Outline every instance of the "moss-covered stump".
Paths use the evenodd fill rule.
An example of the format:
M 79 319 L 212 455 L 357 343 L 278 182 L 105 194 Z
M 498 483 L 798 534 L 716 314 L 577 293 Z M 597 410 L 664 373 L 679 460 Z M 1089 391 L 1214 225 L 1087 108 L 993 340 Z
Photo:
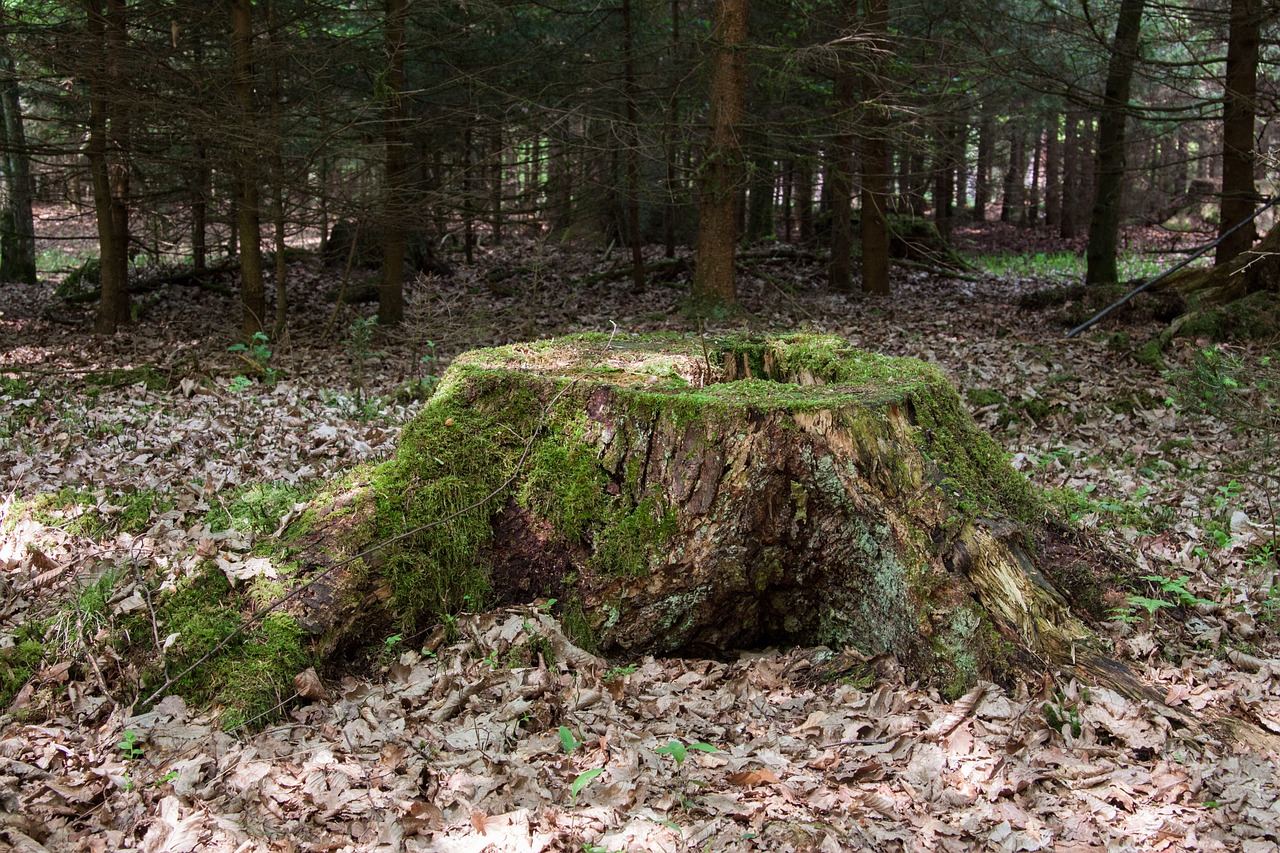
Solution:
M 1022 662 L 1062 662 L 1089 659 L 1091 633 L 1069 610 L 1050 569 L 1090 579 L 1086 553 L 1048 523 L 1039 497 L 970 419 L 947 380 L 928 364 L 857 351 L 838 338 L 810 336 L 710 341 L 678 337 L 622 338 L 589 335 L 471 352 L 455 360 L 426 409 L 405 429 L 396 458 L 331 494 L 301 521 L 299 580 L 330 570 L 290 607 L 303 628 L 322 638 L 322 651 L 380 639 L 404 621 L 422 626 L 458 610 L 545 597 L 581 643 L 605 653 L 714 653 L 774 643 L 821 644 L 895 655 L 909 671 L 953 691 Z M 334 570 L 342 560 L 397 537 L 390 545 Z

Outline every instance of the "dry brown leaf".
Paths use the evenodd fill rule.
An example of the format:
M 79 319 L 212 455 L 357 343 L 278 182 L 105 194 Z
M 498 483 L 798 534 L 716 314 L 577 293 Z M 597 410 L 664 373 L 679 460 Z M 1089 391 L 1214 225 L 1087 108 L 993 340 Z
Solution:
M 726 776 L 727 781 L 733 785 L 741 787 L 754 787 L 769 784 L 777 784 L 781 781 L 772 771 L 766 768 L 732 773 Z

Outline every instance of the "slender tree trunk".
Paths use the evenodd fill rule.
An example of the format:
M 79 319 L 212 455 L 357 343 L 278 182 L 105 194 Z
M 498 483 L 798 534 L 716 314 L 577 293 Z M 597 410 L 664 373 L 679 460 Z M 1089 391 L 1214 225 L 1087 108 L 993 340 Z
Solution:
M 1222 184 L 1219 231 L 1220 235 L 1252 215 L 1258 198 L 1254 181 L 1255 157 L 1255 123 L 1260 26 L 1262 11 L 1262 0 L 1231 0 L 1223 118 Z M 1257 229 L 1251 222 L 1222 241 L 1216 249 L 1215 264 L 1221 265 L 1253 247 Z
M 693 295 L 694 310 L 731 309 L 737 305 L 734 274 L 734 256 L 736 240 L 736 204 L 742 169 L 740 135 L 746 85 L 746 65 L 742 50 L 747 38 L 748 0 L 716 0 L 710 96 L 710 136 L 706 151 L 700 197 L 699 228 Z
M 962 219 L 965 215 L 967 202 L 968 168 L 967 148 L 969 131 L 969 126 L 966 121 L 957 124 L 953 134 L 951 152 L 951 159 L 953 167 L 953 185 L 955 202 L 954 217 Z
M 813 163 L 806 155 L 795 159 L 794 167 L 796 176 L 793 203 L 796 209 L 797 221 L 800 243 L 808 245 L 814 242 L 814 221 L 812 200 L 813 192 Z
M 836 130 L 827 149 L 826 179 L 830 186 L 830 255 L 828 271 L 828 285 L 834 292 L 852 292 L 852 224 L 851 220 L 853 189 L 852 175 L 854 154 L 853 113 L 857 100 L 857 88 L 852 69 L 843 69 L 835 81 L 835 114 L 833 123 Z M 857 0 L 849 0 L 846 14 L 851 25 L 857 20 Z
M 393 326 L 403 321 L 404 307 L 403 281 L 405 256 L 405 218 L 407 214 L 405 199 L 409 177 L 407 146 L 404 129 L 405 111 L 403 102 L 405 83 L 404 53 L 406 0 L 387 0 L 385 10 L 385 45 L 387 64 L 385 79 L 386 92 L 384 140 L 386 149 L 383 224 L 384 236 L 382 276 L 379 292 L 379 325 Z
M 246 341 L 264 330 L 265 298 L 261 248 L 260 208 L 258 178 L 255 162 L 258 152 L 253 140 L 257 138 L 257 114 L 253 84 L 252 45 L 253 38 L 251 0 L 231 0 L 233 53 L 233 87 L 238 113 L 241 149 L 238 153 L 238 233 L 240 250 L 242 319 L 241 335 Z
M 1121 0 L 1099 122 L 1096 185 L 1087 252 L 1086 283 L 1107 283 L 1118 281 L 1117 255 L 1122 209 L 1122 194 L 1125 171 L 1126 126 L 1132 76 L 1138 55 L 1138 45 L 1145 0 Z
M 995 135 L 994 119 L 988 102 L 984 101 L 981 108 L 974 193 L 974 219 L 979 222 L 986 221 L 986 209 L 990 202 L 991 194 L 991 173 Z
M 3 114 L 3 157 L 0 161 L 4 193 L 4 207 L 0 219 L 0 281 L 17 281 L 34 284 L 37 279 L 30 154 L 27 145 L 16 70 L 9 48 L 6 26 L 0 33 L 0 110 Z
M 284 332 L 287 322 L 287 286 L 286 231 L 284 200 L 284 187 L 285 179 L 282 150 L 284 142 L 282 128 L 281 105 L 282 97 L 281 82 L 284 47 L 281 41 L 276 13 L 276 0 L 268 0 L 268 37 L 271 45 L 270 82 L 272 145 L 271 171 L 274 250 L 274 271 L 276 303 L 273 331 L 276 336 Z
M 119 280 L 127 283 L 130 246 L 130 199 L 132 168 L 131 157 L 132 142 L 130 101 L 121 95 L 126 77 L 122 66 L 128 46 L 127 40 L 125 0 L 107 0 L 107 48 L 108 76 L 116 84 L 115 97 L 111 99 L 111 118 L 108 135 L 108 167 L 111 181 L 112 235 L 117 245 L 114 259 Z M 131 318 L 126 314 L 117 317 L 118 323 L 127 323 Z M 127 303 L 123 310 L 127 312 Z
M 1032 177 L 1029 189 L 1027 203 L 1023 213 L 1023 223 L 1029 226 L 1034 226 L 1039 223 L 1040 215 L 1040 187 L 1042 167 L 1043 133 L 1038 127 L 1033 137 L 1032 168 Z
M 632 10 L 632 0 L 622 0 L 624 64 L 624 96 L 626 103 L 627 131 L 624 137 L 627 147 L 626 153 L 627 221 L 632 263 L 632 292 L 639 293 L 645 289 L 646 274 L 642 248 L 643 242 L 640 219 L 639 152 L 640 147 L 637 104 L 638 97 L 634 56 L 634 44 Z
M 1081 140 L 1079 129 L 1080 121 L 1079 114 L 1073 110 L 1067 110 L 1064 123 L 1063 162 L 1063 194 L 1059 227 L 1059 236 L 1064 239 L 1075 239 L 1078 228 L 1079 195 L 1084 191 L 1080 173 L 1082 168 Z
M 501 126 L 495 123 L 489 136 L 487 157 L 490 177 L 488 183 L 489 191 L 490 227 L 493 246 L 502 246 L 504 235 L 504 182 L 503 139 Z
M 91 62 L 89 130 L 86 151 L 90 163 L 99 247 L 101 295 L 94 331 L 103 334 L 113 334 L 129 320 L 129 298 L 127 288 L 127 258 L 120 257 L 122 249 L 116 231 L 118 226 L 113 199 L 112 163 L 108 127 L 114 112 L 108 93 L 118 93 L 119 81 L 112 76 L 119 73 L 118 64 L 110 60 L 108 46 L 108 17 L 102 0 L 87 0 L 86 5 Z
M 471 111 L 469 107 L 462 142 L 462 162 L 463 176 L 462 180 L 463 198 L 464 254 L 467 265 L 473 265 L 476 243 L 475 230 L 473 158 L 472 153 L 473 137 Z
M 1063 150 L 1059 132 L 1059 115 L 1055 112 L 1049 117 L 1045 153 L 1045 225 L 1055 229 L 1061 222 L 1063 195 L 1062 172 L 1062 156 Z
M 865 0 L 865 24 L 871 36 L 873 61 L 862 79 L 862 95 L 865 105 L 865 130 L 862 141 L 860 238 L 862 250 L 862 289 L 869 294 L 889 295 L 890 240 L 887 219 L 891 165 L 888 137 L 890 119 L 884 99 L 883 68 L 887 55 L 889 0 Z
M 1011 124 L 1010 129 L 1008 167 L 1004 174 L 1002 203 L 1000 221 L 1005 222 L 1015 222 L 1019 219 L 1025 192 L 1025 142 L 1021 129 Z
M 756 135 L 754 139 L 756 150 L 752 153 L 749 186 L 749 198 L 746 233 L 746 243 L 751 244 L 758 243 L 769 238 L 774 232 L 774 203 L 775 181 L 774 160 L 766 149 L 767 139 L 762 135 Z
M 934 184 L 934 216 L 937 229 L 944 240 L 949 239 L 952 225 L 954 188 L 954 170 L 950 155 L 952 148 L 951 130 L 940 131 L 935 138 L 935 148 L 933 172 Z
M 925 193 L 927 176 L 925 170 L 926 161 L 923 154 L 912 152 L 907 159 L 907 197 L 910 214 L 914 217 L 923 217 L 925 212 Z
M 676 228 L 681 195 L 677 177 L 677 159 L 679 140 L 680 114 L 680 93 L 681 77 L 679 65 L 681 52 L 680 45 L 680 0 L 671 0 L 671 44 L 670 51 L 671 85 L 670 98 L 666 112 L 666 125 L 664 129 L 664 152 L 666 172 L 666 197 L 663 210 L 664 218 L 665 258 L 675 258 Z

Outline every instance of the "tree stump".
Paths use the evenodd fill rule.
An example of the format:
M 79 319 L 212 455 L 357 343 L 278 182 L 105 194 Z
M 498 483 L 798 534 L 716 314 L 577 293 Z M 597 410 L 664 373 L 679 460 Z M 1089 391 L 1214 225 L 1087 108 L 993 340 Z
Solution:
M 543 598 L 581 644 L 607 654 L 717 654 L 772 644 L 824 645 L 895 656 L 909 673 L 957 695 L 977 678 L 1094 659 L 1092 633 L 1067 605 L 1097 597 L 1092 571 L 1104 557 L 1052 522 L 1041 498 L 972 421 L 944 375 L 924 363 L 863 352 L 834 337 L 725 338 L 586 335 L 470 352 L 454 361 L 424 411 L 404 431 L 396 458 L 335 487 L 291 532 L 303 582 L 325 572 L 288 609 L 327 651 L 370 637 L 374 621 L 428 623 L 450 612 Z M 347 564 L 353 554 L 384 545 Z

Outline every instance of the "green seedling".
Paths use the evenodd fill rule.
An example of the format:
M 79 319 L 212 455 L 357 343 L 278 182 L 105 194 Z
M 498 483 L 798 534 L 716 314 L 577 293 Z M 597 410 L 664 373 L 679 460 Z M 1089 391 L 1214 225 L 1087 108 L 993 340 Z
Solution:
M 144 750 L 140 744 L 136 732 L 129 730 L 123 734 L 121 741 L 116 744 L 117 749 L 122 753 L 122 757 L 127 760 L 135 760 L 140 758 L 144 755 Z
M 665 746 L 655 748 L 654 753 L 670 755 L 675 760 L 677 767 L 681 767 L 687 757 L 689 749 L 707 753 L 714 753 L 719 751 L 715 746 L 701 742 L 693 743 L 686 746 L 679 741 L 673 739 Z
M 596 778 L 603 773 L 603 768 L 594 768 L 578 774 L 570 786 L 571 804 L 576 804 L 576 799 L 580 792 Z
M 558 731 L 560 742 L 566 754 L 571 755 L 582 745 L 582 741 L 577 739 L 568 727 L 564 726 L 559 726 Z

